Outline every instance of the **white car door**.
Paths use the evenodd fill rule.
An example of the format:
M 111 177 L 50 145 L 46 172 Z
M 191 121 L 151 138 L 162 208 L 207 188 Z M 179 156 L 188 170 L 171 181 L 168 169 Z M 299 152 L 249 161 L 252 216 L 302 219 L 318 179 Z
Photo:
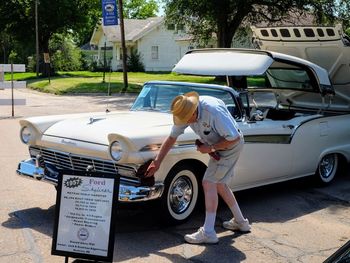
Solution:
M 245 140 L 244 148 L 236 167 L 235 172 L 235 176 L 232 182 L 232 188 L 235 189 L 249 188 L 253 186 L 263 185 L 269 182 L 282 180 L 292 175 L 293 152 L 290 140 L 293 130 L 286 125 L 284 121 L 273 121 L 271 120 L 252 123 L 243 123 L 241 126 Z

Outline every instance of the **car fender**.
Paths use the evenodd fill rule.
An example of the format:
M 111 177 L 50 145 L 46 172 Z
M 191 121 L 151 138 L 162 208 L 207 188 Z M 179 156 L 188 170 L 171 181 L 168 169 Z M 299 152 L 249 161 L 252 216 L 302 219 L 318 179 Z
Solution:
M 208 161 L 209 159 L 209 155 L 207 154 L 203 154 L 199 153 L 194 156 L 192 151 L 192 155 L 191 153 L 182 152 L 179 156 L 179 153 L 174 153 L 170 152 L 164 159 L 159 169 L 156 173 L 155 176 L 156 176 L 156 180 L 159 180 L 164 181 L 170 170 L 180 162 L 191 161 L 193 162 L 193 160 L 197 161 L 201 163 L 206 166 L 207 166 Z M 181 156 L 181 158 L 178 157 Z
M 319 157 L 319 161 L 325 156 L 329 154 L 334 154 L 332 153 L 340 154 L 345 158 L 347 162 L 350 162 L 350 144 L 345 144 L 347 145 L 338 145 L 325 149 L 321 152 Z

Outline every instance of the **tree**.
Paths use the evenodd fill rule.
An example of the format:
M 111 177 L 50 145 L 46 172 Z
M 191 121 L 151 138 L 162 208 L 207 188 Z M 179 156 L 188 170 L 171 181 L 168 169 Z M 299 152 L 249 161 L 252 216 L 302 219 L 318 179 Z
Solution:
M 74 42 L 70 34 L 54 34 L 50 39 L 49 43 L 49 47 L 51 56 L 51 63 L 55 70 L 62 71 L 74 71 L 81 70 L 82 64 L 82 57 L 81 50 L 76 47 Z
M 1 53 L 0 61 L 1 61 L 0 63 L 2 63 L 6 64 L 7 62 L 7 58 L 11 51 L 11 47 L 12 43 L 11 36 L 4 31 L 0 32 L 0 55 Z
M 123 2 L 124 18 L 135 19 L 145 19 L 151 17 L 155 17 L 158 11 L 158 5 L 156 1 L 154 0 L 126 0 Z
M 145 71 L 144 64 L 143 65 L 141 54 L 136 51 L 137 50 L 132 50 L 130 55 L 127 58 L 127 68 L 129 72 L 143 72 Z
M 324 21 L 326 17 L 330 21 L 334 21 L 341 2 L 347 2 L 350 0 L 341 0 L 337 1 L 329 0 L 223 0 L 219 1 L 215 0 L 164 0 L 165 4 L 165 12 L 168 23 L 176 23 L 178 20 L 185 24 L 198 43 L 206 43 L 213 38 L 213 33 L 216 34 L 218 47 L 230 47 L 234 36 L 242 23 L 246 22 L 267 21 L 274 22 L 279 21 L 291 12 L 309 11 L 314 13 L 319 21 Z M 348 5 L 342 4 L 343 9 L 341 13 L 348 14 L 349 9 Z
M 40 54 L 49 52 L 49 40 L 54 33 L 64 33 L 68 31 L 84 33 L 89 32 L 91 33 L 101 13 L 101 7 L 100 0 L 40 0 L 38 5 L 39 35 L 39 40 Z M 25 45 L 28 43 L 33 46 L 35 42 L 35 0 L 18 0 L 16 1 L 4 1 L 0 6 L 0 28 L 4 28 L 6 32 L 19 42 Z

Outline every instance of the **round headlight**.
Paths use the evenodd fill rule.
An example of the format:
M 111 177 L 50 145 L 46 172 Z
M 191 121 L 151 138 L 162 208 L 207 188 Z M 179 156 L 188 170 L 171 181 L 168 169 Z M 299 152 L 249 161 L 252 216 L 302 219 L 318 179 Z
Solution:
M 110 154 L 113 160 L 118 161 L 122 158 L 122 147 L 120 143 L 121 142 L 115 141 L 110 145 L 109 149 L 110 153 Z
M 32 136 L 32 134 L 31 129 L 26 126 L 22 127 L 22 128 L 20 132 L 20 137 L 23 143 L 28 144 L 28 143 L 30 140 Z

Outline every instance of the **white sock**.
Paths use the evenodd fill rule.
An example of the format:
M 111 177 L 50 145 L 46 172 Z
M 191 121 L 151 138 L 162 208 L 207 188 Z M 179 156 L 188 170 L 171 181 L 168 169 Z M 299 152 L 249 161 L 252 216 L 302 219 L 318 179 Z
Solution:
M 231 207 L 230 206 L 231 213 L 232 211 L 233 216 L 235 219 L 235 221 L 239 223 L 245 221 L 245 218 L 244 218 L 237 202 Z
M 205 232 L 208 233 L 210 233 L 215 232 L 214 227 L 215 223 L 216 213 L 214 212 L 215 213 L 206 212 L 206 215 L 204 225 L 203 227 Z

